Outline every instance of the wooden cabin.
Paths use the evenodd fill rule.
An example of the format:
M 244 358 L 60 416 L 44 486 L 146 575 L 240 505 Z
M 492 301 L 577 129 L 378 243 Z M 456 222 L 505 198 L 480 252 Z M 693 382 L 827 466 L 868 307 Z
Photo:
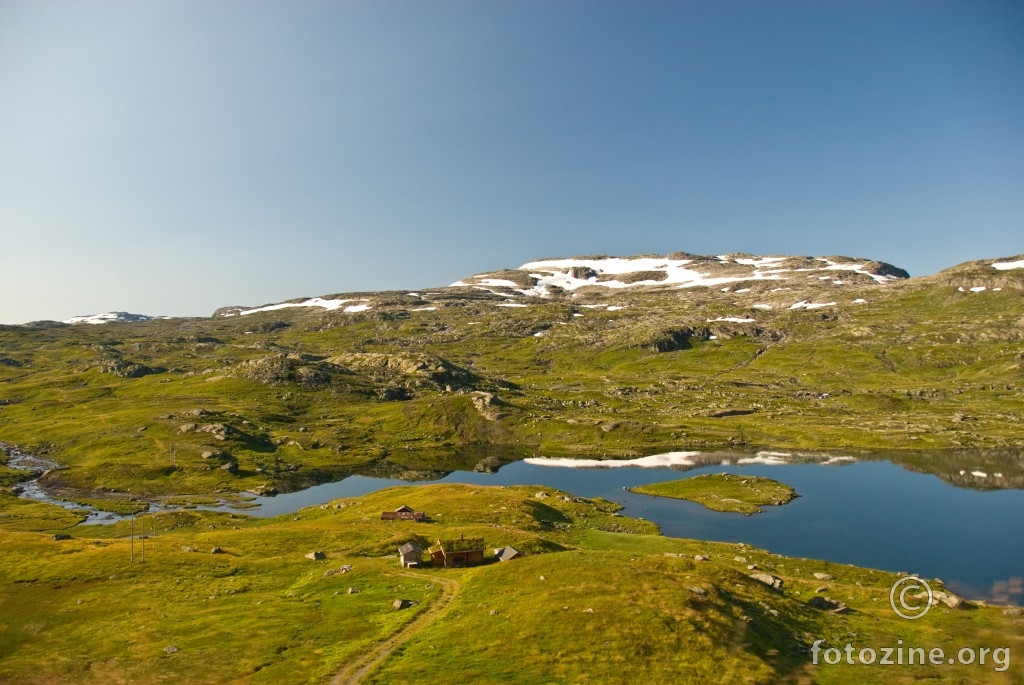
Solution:
M 438 541 L 436 545 L 428 549 L 433 566 L 459 567 L 483 564 L 485 544 L 483 539 L 477 538 L 467 539 L 463 536 L 456 540 Z
M 425 514 L 422 512 L 417 512 L 406 505 L 404 505 L 393 511 L 384 511 L 381 515 L 381 520 L 411 520 L 421 522 L 425 520 Z
M 418 546 L 413 543 L 406 543 L 398 548 L 399 557 L 403 568 L 414 567 L 418 567 L 422 561 L 422 551 Z

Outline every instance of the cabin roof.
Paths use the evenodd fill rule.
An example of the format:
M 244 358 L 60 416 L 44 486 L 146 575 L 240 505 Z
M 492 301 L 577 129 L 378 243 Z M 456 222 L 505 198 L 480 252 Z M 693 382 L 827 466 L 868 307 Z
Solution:
M 413 543 L 406 543 L 399 547 L 398 550 L 399 554 L 404 555 L 412 553 L 422 553 L 419 547 Z
M 485 541 L 481 538 L 460 538 L 460 539 L 441 541 L 439 539 L 437 544 L 432 550 L 438 549 L 445 553 L 473 551 L 483 551 L 485 547 Z
M 497 555 L 500 561 L 504 561 L 512 559 L 520 555 L 522 553 L 510 546 L 506 546 L 499 551 L 501 552 Z

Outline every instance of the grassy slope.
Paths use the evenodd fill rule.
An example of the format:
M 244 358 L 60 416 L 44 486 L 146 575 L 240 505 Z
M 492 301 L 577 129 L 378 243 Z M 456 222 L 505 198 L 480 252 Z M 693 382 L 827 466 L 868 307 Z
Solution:
M 292 487 L 338 477 L 384 459 L 413 468 L 472 468 L 471 452 L 461 460 L 453 450 L 474 445 L 507 444 L 522 452 L 627 455 L 659 450 L 743 445 L 797 449 L 884 449 L 904 452 L 971 447 L 1020 448 L 1024 441 L 1024 394 L 1020 393 L 1024 270 L 990 274 L 970 265 L 934 277 L 885 286 L 856 286 L 820 293 L 821 286 L 740 294 L 701 289 L 583 298 L 626 306 L 618 311 L 582 308 L 573 300 L 537 301 L 525 308 L 496 308 L 500 299 L 446 292 L 427 293 L 437 311 L 411 311 L 423 301 L 396 293 L 375 296 L 373 311 L 360 314 L 294 309 L 233 318 L 176 320 L 100 326 L 0 327 L 0 438 L 39 451 L 70 467 L 52 478 L 67 484 L 150 496 L 162 493 L 232 493 L 246 488 Z M 129 379 L 108 372 L 111 360 L 146 365 L 159 372 Z M 786 303 L 815 295 L 841 302 L 835 308 L 790 311 Z M 658 352 L 655 345 L 678 329 L 695 332 L 683 349 Z M 1024 484 L 1024 471 L 1017 459 L 997 467 L 1011 483 Z M 440 359 L 449 365 L 442 374 L 414 368 L 416 359 Z M 988 282 L 1001 284 L 1002 292 L 960 292 L 957 286 Z M 707 321 L 731 314 L 757 318 L 753 325 Z M 200 429 L 209 423 L 229 426 L 225 441 Z M 493 393 L 498 399 L 486 407 L 473 391 Z M 223 459 L 201 459 L 203 451 L 223 451 Z M 773 303 L 773 312 L 750 308 L 763 301 Z M 238 463 L 234 474 L 219 468 L 225 461 Z M 374 354 L 395 363 L 376 366 Z
M 796 492 L 789 486 L 769 478 L 750 476 L 739 476 L 724 473 L 722 474 L 706 474 L 684 479 L 633 487 L 631 491 L 642 494 L 690 500 L 716 511 L 741 513 L 749 515 L 761 512 L 760 506 L 785 504 L 797 496 Z
M 42 533 L 0 530 L 0 681 L 102 683 L 192 682 L 323 683 L 344 664 L 409 621 L 438 596 L 437 574 L 459 579 L 462 590 L 448 611 L 380 665 L 371 682 L 387 683 L 444 673 L 446 679 L 470 682 L 643 682 L 655 677 L 708 682 L 906 682 L 939 676 L 951 682 L 1023 682 L 1019 665 L 1003 674 L 976 667 L 811 667 L 806 649 L 816 638 L 830 645 L 887 646 L 902 638 L 907 645 L 1024 648 L 1023 619 L 1004 616 L 999 608 L 935 609 L 921 621 L 900 621 L 888 609 L 887 592 L 896 575 L 847 566 L 779 556 L 745 546 L 663 538 L 647 522 L 615 516 L 609 503 L 574 500 L 547 488 L 492 488 L 436 485 L 388 490 L 271 520 L 197 512 L 153 515 L 145 562 L 130 563 L 126 526 L 74 528 L 72 540 L 54 541 Z M 422 543 L 461 535 L 484 538 L 489 548 L 509 544 L 529 552 L 524 559 L 470 569 L 421 569 L 419 580 L 398 574 L 395 546 L 410 539 Z M 431 523 L 380 522 L 378 513 L 404 504 L 428 513 Z M 850 604 L 852 612 L 838 616 L 807 605 L 821 585 L 825 595 Z M 748 577 L 750 563 L 784 579 L 782 594 Z M 396 613 L 389 607 L 396 597 L 419 601 L 417 607 Z M 329 553 L 326 561 L 310 561 L 303 555 L 317 549 Z M 352 572 L 325 576 L 323 572 L 349 564 Z M 835 580 L 817 581 L 813 572 L 828 572 Z M 215 544 L 227 553 L 208 554 Z

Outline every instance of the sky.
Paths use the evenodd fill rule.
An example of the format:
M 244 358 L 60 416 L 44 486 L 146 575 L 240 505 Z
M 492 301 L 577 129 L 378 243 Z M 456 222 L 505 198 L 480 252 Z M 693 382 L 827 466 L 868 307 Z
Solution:
M 653 253 L 839 255 L 880 259 L 922 276 L 970 260 L 1024 253 L 1024 3 L 976 1 L 620 0 L 379 0 L 267 2 L 259 0 L 0 0 L 0 324 L 120 310 L 153 315 L 207 316 L 220 306 L 264 304 L 302 296 L 442 286 L 472 274 L 558 256 Z

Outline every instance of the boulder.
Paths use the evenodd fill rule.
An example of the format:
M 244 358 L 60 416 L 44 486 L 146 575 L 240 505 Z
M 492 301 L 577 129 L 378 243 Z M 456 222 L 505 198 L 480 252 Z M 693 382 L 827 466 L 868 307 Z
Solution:
M 783 580 L 771 574 L 763 572 L 758 572 L 749 574 L 749 577 L 765 584 L 777 591 L 782 591 L 783 585 Z
M 396 599 L 392 604 L 392 610 L 401 610 L 413 606 L 413 601 L 406 599 Z
M 835 613 L 844 613 L 850 609 L 845 603 L 823 596 L 815 596 L 808 601 L 808 605 L 818 609 Z
M 323 560 L 327 558 L 326 552 L 319 551 L 315 551 L 305 555 L 305 558 L 313 560 Z
M 211 549 L 211 554 L 224 554 L 225 552 L 223 549 L 218 546 L 216 546 Z
M 816 572 L 812 575 L 817 579 L 823 581 L 830 581 L 835 580 L 833 576 L 827 573 L 820 572 Z

